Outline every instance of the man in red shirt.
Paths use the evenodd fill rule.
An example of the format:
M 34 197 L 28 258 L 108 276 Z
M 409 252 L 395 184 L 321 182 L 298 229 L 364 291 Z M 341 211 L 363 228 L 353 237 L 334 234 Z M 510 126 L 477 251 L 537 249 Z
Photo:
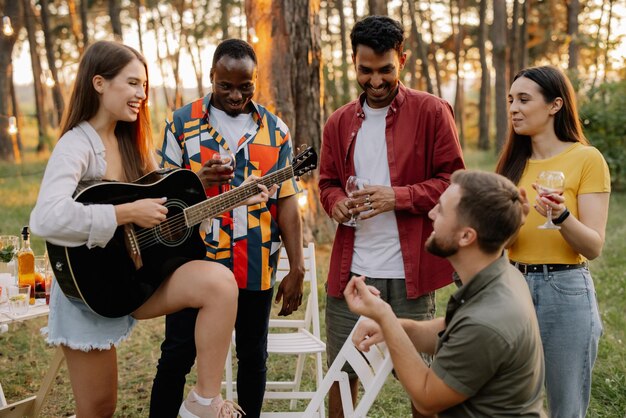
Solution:
M 354 63 L 358 82 L 364 93 L 332 114 L 324 128 L 320 167 L 321 202 L 328 215 L 339 223 L 331 256 L 327 288 L 328 292 L 326 314 L 328 363 L 332 362 L 355 324 L 358 316 L 351 313 L 341 294 L 353 274 L 366 276 L 366 284 L 376 286 L 398 316 L 417 320 L 430 319 L 434 314 L 434 291 L 450 283 L 452 279 L 452 268 L 448 262 L 424 251 L 424 242 L 433 230 L 427 216 L 449 184 L 451 173 L 465 167 L 451 108 L 446 101 L 432 95 L 407 88 L 398 80 L 407 56 L 403 51 L 404 34 L 400 23 L 385 16 L 371 16 L 357 23 L 351 33 Z M 331 418 L 343 416 L 338 384 L 329 393 L 329 414 Z M 357 176 L 361 189 L 354 192 L 345 191 L 349 176 Z M 356 376 L 348 369 L 354 398 L 357 387 Z M 356 217 L 356 227 L 343 225 Z

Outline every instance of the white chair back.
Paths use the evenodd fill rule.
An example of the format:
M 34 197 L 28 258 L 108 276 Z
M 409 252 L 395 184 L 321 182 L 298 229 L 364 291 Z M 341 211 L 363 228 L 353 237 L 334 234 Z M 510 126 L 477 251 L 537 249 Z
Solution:
M 372 346 L 367 353 L 361 352 L 353 345 L 352 340 L 353 329 L 325 376 L 316 393 L 301 418 L 313 418 L 319 410 L 324 408 L 324 400 L 333 383 L 338 382 L 343 406 L 344 418 L 364 418 L 371 407 L 385 382 L 393 367 L 390 354 L 386 345 L 382 343 Z M 355 409 L 353 406 L 348 374 L 342 371 L 343 366 L 347 363 L 351 365 L 363 386 L 363 393 Z
M 325 350 L 325 343 L 321 340 L 317 276 L 316 270 L 315 247 L 313 243 L 309 243 L 303 250 L 305 269 L 304 284 L 308 284 L 309 292 L 305 303 L 298 310 L 304 309 L 304 315 L 299 319 L 285 319 L 272 316 L 269 322 L 269 330 L 267 351 L 270 359 L 277 355 L 292 355 L 296 357 L 293 379 L 289 380 L 272 380 L 272 376 L 268 376 L 264 399 L 290 399 L 290 410 L 295 409 L 297 399 L 311 399 L 317 391 L 300 391 L 306 356 L 313 356 L 315 361 L 315 379 L 317 388 L 323 377 L 323 369 L 322 354 Z M 236 398 L 236 384 L 233 380 L 232 359 L 232 349 L 226 362 L 226 397 L 231 400 Z M 289 272 L 289 262 L 286 251 L 282 247 L 276 274 L 276 287 Z M 278 417 L 303 414 L 300 412 L 269 412 L 265 403 L 261 417 Z M 320 418 L 324 418 L 325 412 L 323 407 L 315 414 Z M 234 334 L 232 344 L 234 347 Z

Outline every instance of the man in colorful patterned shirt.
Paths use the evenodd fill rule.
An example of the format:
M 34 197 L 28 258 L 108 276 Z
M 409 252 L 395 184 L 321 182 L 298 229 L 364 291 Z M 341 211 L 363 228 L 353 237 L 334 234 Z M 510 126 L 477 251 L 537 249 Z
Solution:
M 251 46 L 244 41 L 232 39 L 220 43 L 215 51 L 211 71 L 212 93 L 175 111 L 171 122 L 167 123 L 161 153 L 161 166 L 189 168 L 199 175 L 209 197 L 239 185 L 250 175 L 262 176 L 288 165 L 293 154 L 289 130 L 282 120 L 252 100 L 256 81 L 256 55 Z M 265 390 L 268 324 L 281 239 L 286 249 L 291 269 L 278 288 L 275 300 L 282 303 L 281 315 L 289 315 L 301 305 L 304 271 L 301 223 L 296 197 L 299 190 L 295 179 L 284 181 L 267 203 L 239 207 L 205 223 L 206 258 L 223 264 L 232 269 L 239 286 L 238 312 L 235 327 L 238 364 L 237 383 L 238 401 L 248 417 L 259 417 Z M 182 400 L 186 374 L 190 371 L 195 358 L 194 329 L 196 310 L 185 310 L 166 317 L 165 335 L 151 397 L 151 417 L 176 417 Z M 191 399 L 192 393 L 183 404 L 190 409 L 207 404 L 209 400 Z M 227 164 L 229 151 L 235 160 L 235 170 Z

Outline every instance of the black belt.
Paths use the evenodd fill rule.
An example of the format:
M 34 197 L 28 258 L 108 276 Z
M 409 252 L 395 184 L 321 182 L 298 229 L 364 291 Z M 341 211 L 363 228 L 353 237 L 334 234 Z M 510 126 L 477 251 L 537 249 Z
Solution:
M 522 274 L 535 273 L 544 273 L 544 266 L 547 267 L 547 271 L 550 272 L 570 270 L 582 268 L 587 268 L 587 261 L 579 264 L 527 264 L 511 261 L 512 265 L 522 272 Z

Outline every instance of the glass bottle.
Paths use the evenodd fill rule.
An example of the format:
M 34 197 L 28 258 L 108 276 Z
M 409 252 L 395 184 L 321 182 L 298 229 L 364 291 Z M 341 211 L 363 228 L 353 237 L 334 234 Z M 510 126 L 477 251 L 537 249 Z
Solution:
M 22 232 L 22 245 L 17 254 L 18 274 L 18 285 L 30 285 L 30 303 L 32 306 L 35 302 L 35 258 L 34 253 L 30 246 L 29 227 L 24 225 Z

